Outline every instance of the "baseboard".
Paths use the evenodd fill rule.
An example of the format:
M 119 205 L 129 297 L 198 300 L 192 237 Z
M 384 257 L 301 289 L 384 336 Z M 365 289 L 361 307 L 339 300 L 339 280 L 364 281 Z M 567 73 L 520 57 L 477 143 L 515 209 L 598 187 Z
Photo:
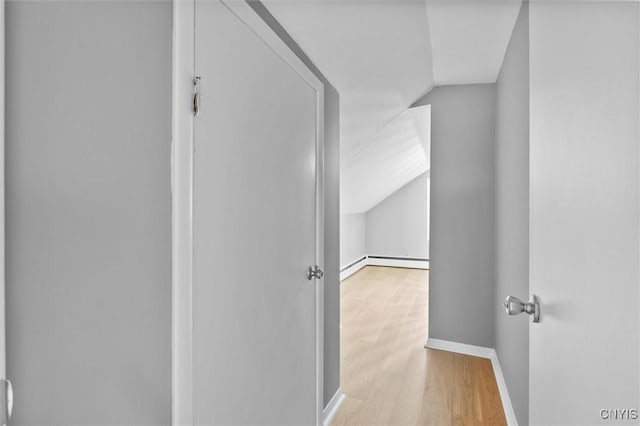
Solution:
M 517 426 L 517 420 L 511 401 L 507 386 L 502 372 L 497 353 L 493 350 L 491 361 L 495 376 L 501 398 L 507 421 L 508 425 L 513 426 Z
M 517 426 L 518 424 L 505 381 L 496 351 L 492 348 L 477 346 L 437 339 L 428 338 L 425 348 L 435 349 L 453 352 L 490 359 L 501 399 L 508 426 Z
M 340 386 L 334 395 L 326 406 L 323 411 L 323 426 L 329 426 L 332 420 L 345 398 L 345 396 L 342 392 Z
M 458 353 L 490 359 L 495 350 L 491 348 L 472 345 L 438 339 L 429 338 L 425 346 L 427 348 L 435 349 Z
M 373 256 L 369 255 L 371 256 L 367 256 L 367 265 L 376 266 L 401 267 L 405 268 L 422 269 L 429 269 L 429 262 L 427 259 L 407 258 L 395 257 L 377 256 Z
M 366 266 L 378 266 L 397 267 L 417 269 L 429 269 L 429 259 L 376 256 L 366 255 L 361 258 L 349 264 L 341 269 L 340 274 L 340 281 L 344 280 Z
M 354 274 L 367 265 L 367 256 L 363 256 L 363 257 L 351 263 L 347 266 L 341 269 L 340 274 L 340 281 L 345 279 Z

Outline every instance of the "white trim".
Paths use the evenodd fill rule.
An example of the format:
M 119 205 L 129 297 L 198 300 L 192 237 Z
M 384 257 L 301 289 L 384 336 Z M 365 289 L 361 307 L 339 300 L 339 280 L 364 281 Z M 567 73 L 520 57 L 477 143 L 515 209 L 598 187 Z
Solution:
M 194 47 L 194 0 L 173 0 L 173 73 L 172 148 L 172 297 L 172 424 L 176 426 L 193 425 L 193 383 L 192 360 L 193 323 L 192 319 L 193 209 L 193 121 L 191 101 L 195 54 Z
M 353 264 L 347 268 L 340 272 L 340 276 L 339 278 L 341 282 L 343 280 L 354 274 L 366 266 L 367 266 L 367 257 L 365 256 L 355 263 L 351 262 Z
M 346 397 L 342 392 L 341 387 L 339 387 L 323 411 L 323 426 L 329 426 L 333 418 L 339 409 Z
M 418 260 L 412 259 L 397 259 L 379 258 L 375 258 L 368 256 L 367 259 L 367 265 L 373 266 L 377 266 L 398 267 L 405 268 L 422 269 L 429 270 L 429 261 Z
M 5 171 L 5 82 L 5 0 L 0 0 L 0 240 L 0 342 L 0 378 L 4 379 L 7 378 L 6 371 L 6 326 L 5 313 L 6 309 L 5 300 Z
M 395 267 L 415 269 L 420 269 L 429 270 L 429 260 L 403 259 L 375 258 L 370 257 L 370 255 L 365 255 L 363 258 L 340 272 L 340 281 L 342 281 L 354 274 L 366 266 L 378 266 Z
M 498 358 L 497 353 L 493 350 L 491 361 L 499 391 L 508 426 L 516 426 L 518 425 L 514 410 L 512 405 L 511 400 Z
M 425 348 L 428 348 L 453 352 L 490 359 L 495 350 L 491 348 L 472 345 L 438 339 L 428 338 Z
M 244 23 L 277 54 L 313 88 L 317 91 L 324 93 L 324 85 L 321 81 L 304 63 L 250 6 L 245 0 L 220 0 L 223 4 L 239 18 Z
M 324 85 L 316 78 L 318 85 L 315 86 L 317 98 L 316 145 L 316 264 L 325 272 L 324 247 L 325 218 L 324 220 L 325 196 L 324 125 Z M 325 291 L 323 279 L 315 279 L 315 305 L 316 321 L 315 325 L 316 341 L 316 425 L 322 425 L 324 401 L 324 297 Z M 307 71 L 309 69 L 297 58 Z M 294 53 L 287 47 L 288 52 Z
M 496 351 L 492 348 L 477 346 L 437 339 L 429 338 L 425 344 L 425 348 L 441 350 L 490 359 L 501 399 L 508 426 L 518 426 L 517 419 L 515 415 L 506 383 L 502 371 Z
M 193 402 L 193 319 L 192 298 L 193 248 L 193 117 L 191 108 L 192 80 L 195 75 L 195 0 L 174 0 L 173 71 L 172 203 L 172 264 L 173 268 L 172 283 L 172 425 L 194 425 Z M 258 36 L 317 92 L 316 146 L 316 264 L 324 270 L 324 85 L 303 62 L 245 1 L 221 0 L 223 4 Z M 324 317 L 324 285 L 322 280 L 316 280 L 315 295 L 316 375 L 316 422 L 318 426 L 322 424 L 323 413 Z

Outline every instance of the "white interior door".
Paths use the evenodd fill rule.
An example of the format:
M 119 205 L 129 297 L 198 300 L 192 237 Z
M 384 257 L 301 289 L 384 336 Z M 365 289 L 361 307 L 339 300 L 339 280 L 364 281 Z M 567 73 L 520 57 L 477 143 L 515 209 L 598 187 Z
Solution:
M 317 280 L 309 280 L 306 274 L 309 266 L 321 263 L 318 246 L 319 159 L 320 148 L 318 111 L 322 94 L 317 83 L 300 73 L 285 51 L 271 43 L 274 36 L 244 2 L 197 0 L 195 6 L 195 70 L 200 79 L 202 101 L 199 115 L 194 120 L 194 189 L 193 362 L 194 420 L 197 425 L 229 424 L 315 424 L 317 415 Z
M 541 298 L 541 321 L 530 326 L 530 423 L 544 425 L 637 424 L 640 379 L 639 372 L 638 300 L 639 296 L 639 142 L 640 86 L 640 5 L 636 2 L 537 2 L 530 2 L 531 195 L 530 204 L 530 291 Z

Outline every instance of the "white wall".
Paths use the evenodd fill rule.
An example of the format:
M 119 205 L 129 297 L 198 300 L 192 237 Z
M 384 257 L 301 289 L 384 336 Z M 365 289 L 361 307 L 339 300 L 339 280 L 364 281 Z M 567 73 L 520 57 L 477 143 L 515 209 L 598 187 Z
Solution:
M 341 269 L 366 255 L 365 242 L 365 214 L 340 214 L 340 261 Z
M 424 173 L 398 190 L 368 211 L 365 216 L 366 220 L 366 239 L 365 250 L 367 255 L 398 257 L 428 258 L 429 243 L 428 239 L 429 233 L 428 190 L 429 174 Z

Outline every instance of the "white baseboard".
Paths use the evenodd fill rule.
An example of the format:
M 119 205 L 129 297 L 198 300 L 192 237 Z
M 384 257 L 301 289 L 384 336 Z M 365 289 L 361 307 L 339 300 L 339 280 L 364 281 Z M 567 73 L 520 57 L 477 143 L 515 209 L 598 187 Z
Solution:
M 507 424 L 511 426 L 516 426 L 518 425 L 514 410 L 511 401 L 507 386 L 502 372 L 497 353 L 493 350 L 491 361 L 495 376 L 501 398 L 507 421 Z
M 372 257 L 367 256 L 367 265 L 376 266 L 401 267 L 405 268 L 424 269 L 429 269 L 429 261 L 425 260 L 407 259 L 390 258 Z
M 518 424 L 501 368 L 495 349 L 491 348 L 471 345 L 437 339 L 428 338 L 425 348 L 435 349 L 453 352 L 490 359 L 501 399 L 508 426 L 517 426 Z
M 323 411 L 323 426 L 329 426 L 332 420 L 345 398 L 345 396 L 342 392 L 340 386 L 336 392 L 327 405 Z
M 344 280 L 366 266 L 378 266 L 397 267 L 429 270 L 429 260 L 407 259 L 395 258 L 373 257 L 366 255 L 359 260 L 352 263 L 340 272 L 340 281 Z
M 354 274 L 366 266 L 367 266 L 367 258 L 365 255 L 364 257 L 357 261 L 353 263 L 351 263 L 349 267 L 345 269 L 340 272 L 340 281 L 344 280 L 345 279 Z
M 454 342 L 438 339 L 429 338 L 425 346 L 427 348 L 435 349 L 458 353 L 490 359 L 495 350 L 491 348 L 484 347 Z

